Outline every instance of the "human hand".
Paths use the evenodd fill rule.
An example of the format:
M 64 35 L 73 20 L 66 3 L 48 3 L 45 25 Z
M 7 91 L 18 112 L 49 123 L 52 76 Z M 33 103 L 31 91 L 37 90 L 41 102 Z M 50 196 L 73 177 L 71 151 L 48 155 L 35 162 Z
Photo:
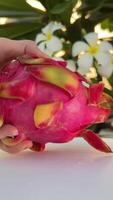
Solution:
M 27 139 L 23 139 L 25 138 L 22 136 L 20 137 L 18 134 L 18 130 L 16 129 L 17 128 L 9 124 L 5 125 L 0 128 L 0 149 L 9 153 L 17 153 L 25 149 L 30 148 L 31 148 L 33 144 L 31 143 L 33 142 Z
M 0 67 L 4 66 L 5 64 L 13 59 L 16 59 L 14 58 L 25 56 L 25 55 L 31 57 L 40 57 L 47 58 L 49 57 L 40 50 L 38 48 L 34 41 L 28 40 L 12 40 L 5 38 L 0 38 Z
M 19 40 L 21 41 L 6 39 L 8 38 L 0 38 L 0 68 L 6 64 L 10 61 L 17 58 L 18 57 L 28 56 L 29 57 L 39 57 L 48 58 L 48 56 L 39 50 L 36 45 L 35 42 L 28 40 Z M 4 126 L 1 126 L 0 129 L 0 148 L 3 150 L 7 151 L 11 153 L 16 153 L 23 149 L 29 148 L 32 146 L 32 142 L 28 140 L 21 140 L 21 137 L 20 139 L 20 143 L 19 141 L 17 145 L 16 143 L 16 149 L 15 146 L 15 141 L 12 146 L 4 144 L 4 139 L 10 137 L 13 139 L 14 137 L 18 135 L 18 130 L 13 126 L 8 124 Z

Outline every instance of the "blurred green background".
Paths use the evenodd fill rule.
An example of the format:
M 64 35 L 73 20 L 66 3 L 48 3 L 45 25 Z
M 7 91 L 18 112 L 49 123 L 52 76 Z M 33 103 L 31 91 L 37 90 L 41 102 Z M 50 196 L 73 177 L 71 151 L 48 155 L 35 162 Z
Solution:
M 113 30 L 113 0 L 103 0 L 99 1 L 93 0 L 42 0 L 39 1 L 35 0 L 0 0 L 0 37 L 7 37 L 15 39 L 26 38 L 35 39 L 36 33 L 38 33 L 42 27 L 48 23 L 48 21 L 55 20 L 62 22 L 66 27 L 65 37 L 72 41 L 76 40 L 81 39 L 83 31 L 89 32 L 94 31 L 95 25 L 100 24 L 103 29 L 107 29 L 112 32 Z M 105 35 L 107 40 L 112 40 L 113 35 L 109 36 Z

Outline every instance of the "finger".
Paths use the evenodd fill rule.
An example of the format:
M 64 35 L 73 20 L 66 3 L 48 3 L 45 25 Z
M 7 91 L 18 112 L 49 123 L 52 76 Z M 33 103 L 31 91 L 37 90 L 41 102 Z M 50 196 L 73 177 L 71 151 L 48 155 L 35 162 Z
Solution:
M 4 65 L 11 60 L 24 55 L 27 55 L 31 57 L 40 57 L 47 58 L 49 57 L 40 50 L 38 48 L 34 41 L 28 40 L 19 40 L 21 41 L 7 39 L 5 38 L 0 38 L 0 65 L 2 66 Z
M 6 145 L 0 141 L 0 150 L 1 148 L 4 152 L 5 151 L 9 153 L 13 153 L 11 154 L 22 152 L 20 151 L 24 150 L 28 148 L 31 148 L 32 146 L 32 141 L 28 140 L 25 140 L 20 143 L 16 145 L 11 147 Z
M 15 42 L 15 45 L 18 46 L 17 55 L 19 51 L 20 55 L 20 56 L 25 55 L 27 55 L 33 57 L 39 57 L 48 58 L 48 55 L 47 55 L 40 50 L 37 46 L 34 41 L 28 40 L 23 40 L 19 41 L 12 41 Z M 19 56 L 18 54 L 17 56 Z
M 19 135 L 18 134 L 18 130 L 16 129 L 17 128 L 11 125 L 7 124 L 8 125 L 4 125 L 4 126 L 0 128 L 0 139 L 6 138 L 7 136 L 11 136 L 11 137 Z

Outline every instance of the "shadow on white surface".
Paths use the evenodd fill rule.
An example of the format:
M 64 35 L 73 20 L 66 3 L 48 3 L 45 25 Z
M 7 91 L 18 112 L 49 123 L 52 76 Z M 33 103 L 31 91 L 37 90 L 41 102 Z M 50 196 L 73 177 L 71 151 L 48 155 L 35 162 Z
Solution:
M 113 200 L 113 192 L 112 188 L 113 184 L 113 154 L 107 154 L 99 152 L 94 149 L 81 139 L 77 139 L 67 144 L 51 144 L 47 145 L 46 151 L 39 153 L 29 151 L 23 152 L 17 155 L 10 155 L 3 152 L 0 153 L 0 200 L 14 200 L 12 199 L 21 200 L 36 200 L 73 200 L 77 199 L 82 200 Z M 113 139 L 107 139 L 108 144 L 109 144 L 113 147 Z

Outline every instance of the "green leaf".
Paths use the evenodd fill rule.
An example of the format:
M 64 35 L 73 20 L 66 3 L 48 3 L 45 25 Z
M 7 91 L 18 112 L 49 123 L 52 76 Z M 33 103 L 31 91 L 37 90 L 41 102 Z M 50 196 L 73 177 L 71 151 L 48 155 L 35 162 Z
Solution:
M 28 11 L 24 11 L 10 10 L 0 10 L 0 17 L 21 17 L 26 16 L 31 17 L 29 16 L 34 16 L 41 15 L 39 13 Z
M 30 23 L 26 24 L 22 25 L 24 24 L 15 24 L 15 26 L 11 25 L 13 26 L 8 26 L 4 28 L 4 27 L 0 29 L 0 37 L 7 37 L 11 39 L 13 39 L 24 36 L 26 34 L 28 34 L 34 31 L 35 30 L 37 30 L 38 33 L 38 30 L 41 25 L 37 24 L 38 23 L 33 24 L 29 24 Z
M 20 39 L 18 40 L 26 39 L 35 40 L 36 38 L 37 33 L 40 32 L 40 27 L 38 27 L 35 31 L 35 29 L 30 32 L 25 33 L 21 35 L 19 35 L 13 39 L 18 39 L 16 40 Z
M 93 5 L 91 6 L 97 7 L 101 5 L 101 7 L 104 3 L 105 2 L 107 1 L 105 0 L 98 1 L 100 0 L 96 1 L 98 0 L 85 0 L 84 3 L 88 5 Z
M 59 21 L 65 24 L 65 25 L 69 25 L 70 21 L 71 13 L 72 15 L 72 10 L 76 4 L 78 0 L 61 0 L 63 1 L 59 0 L 40 0 L 40 1 L 44 6 L 47 10 L 47 15 L 48 13 L 49 20 L 54 20 Z
M 109 19 L 110 18 L 106 18 L 101 24 L 101 27 L 104 29 L 109 29 L 109 31 L 113 31 L 113 18 Z
M 48 12 L 55 6 L 60 3 L 61 3 L 61 0 L 39 0 L 42 4 L 47 10 Z M 62 2 L 65 2 L 65 0 L 62 0 Z
M 27 35 L 30 34 L 36 30 L 38 30 L 38 27 L 40 27 L 40 25 L 45 15 L 45 13 L 40 13 L 38 9 L 37 10 L 28 5 L 25 0 L 18 0 L 20 1 L 14 0 L 0 0 L 0 17 L 10 17 L 6 25 L 0 25 L 0 37 L 16 38 L 25 36 L 27 33 Z
M 70 3 L 68 2 L 64 3 L 57 4 L 55 7 L 52 7 L 54 8 L 49 11 L 53 14 L 61 14 L 62 13 L 66 11 L 64 10 L 66 10 L 70 7 Z
M 3 7 L 9 10 L 27 10 L 32 11 L 36 9 L 32 8 L 29 4 L 27 4 L 25 0 L 0 0 L 0 8 Z

